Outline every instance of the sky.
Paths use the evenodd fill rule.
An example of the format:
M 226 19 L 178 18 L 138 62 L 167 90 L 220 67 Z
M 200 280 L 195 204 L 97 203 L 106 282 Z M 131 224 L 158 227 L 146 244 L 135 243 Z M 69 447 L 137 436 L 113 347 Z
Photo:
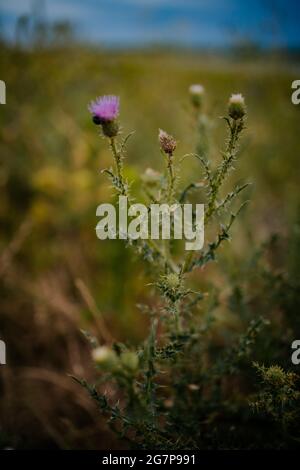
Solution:
M 187 47 L 218 47 L 234 45 L 241 41 L 250 41 L 265 47 L 300 47 L 300 0 L 143 0 L 0 0 L 0 27 L 3 34 L 10 39 L 14 38 L 16 19 L 21 15 L 29 15 L 38 10 L 41 16 L 49 21 L 69 20 L 74 25 L 76 33 L 83 40 L 111 47 L 138 47 L 154 44 L 177 45 Z

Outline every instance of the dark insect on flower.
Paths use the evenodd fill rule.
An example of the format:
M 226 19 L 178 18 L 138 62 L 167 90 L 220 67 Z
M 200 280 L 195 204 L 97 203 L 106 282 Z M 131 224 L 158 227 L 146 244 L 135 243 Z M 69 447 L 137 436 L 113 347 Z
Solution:
M 92 118 L 92 119 L 94 123 L 94 124 L 99 125 L 103 122 L 102 121 L 98 116 L 94 115 Z

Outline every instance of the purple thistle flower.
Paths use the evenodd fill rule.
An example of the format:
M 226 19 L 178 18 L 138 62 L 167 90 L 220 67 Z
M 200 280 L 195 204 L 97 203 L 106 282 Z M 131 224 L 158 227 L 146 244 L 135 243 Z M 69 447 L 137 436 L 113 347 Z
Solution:
M 112 95 L 107 95 L 98 98 L 94 101 L 91 102 L 88 108 L 93 117 L 99 120 L 98 124 L 102 123 L 115 121 L 119 114 L 119 97 Z

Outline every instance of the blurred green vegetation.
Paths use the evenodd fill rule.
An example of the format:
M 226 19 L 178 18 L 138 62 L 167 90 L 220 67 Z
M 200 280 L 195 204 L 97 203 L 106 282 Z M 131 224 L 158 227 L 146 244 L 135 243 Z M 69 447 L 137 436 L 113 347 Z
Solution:
M 239 277 L 239 262 L 275 231 L 285 236 L 292 230 L 297 230 L 300 197 L 299 190 L 299 140 L 300 108 L 291 103 L 291 82 L 298 77 L 299 64 L 290 62 L 281 56 L 270 56 L 243 59 L 230 56 L 223 57 L 206 54 L 156 50 L 131 52 L 102 51 L 77 45 L 73 46 L 26 50 L 1 44 L 0 69 L 7 88 L 7 104 L 0 108 L 1 199 L 0 204 L 1 235 L 0 244 L 1 262 L 1 334 L 8 343 L 11 365 L 47 368 L 66 374 L 78 366 L 85 367 L 88 353 L 76 348 L 77 360 L 69 348 L 71 343 L 81 344 L 79 328 L 97 332 L 98 320 L 76 286 L 76 279 L 82 279 L 110 330 L 117 339 L 136 342 L 145 336 L 147 321 L 136 308 L 137 303 L 156 302 L 145 287 L 149 280 L 136 256 L 120 242 L 100 242 L 95 234 L 97 204 L 111 200 L 112 192 L 101 170 L 109 166 L 111 159 L 107 146 L 98 134 L 87 110 L 89 101 L 102 94 L 116 94 L 121 96 L 121 122 L 124 133 L 136 130 L 128 145 L 128 179 L 137 181 L 148 166 L 160 171 L 163 164 L 157 140 L 158 128 L 164 129 L 178 139 L 178 156 L 193 151 L 196 139 L 187 88 L 193 83 L 202 83 L 206 89 L 205 107 L 210 118 L 217 118 L 212 128 L 213 142 L 223 142 L 225 133 L 221 118 L 231 93 L 240 92 L 245 96 L 248 109 L 248 129 L 245 133 L 239 172 L 244 181 L 252 181 L 251 202 L 240 223 L 234 229 L 234 243 L 223 248 L 224 256 L 232 276 Z M 212 275 L 220 287 L 226 287 L 226 277 L 215 268 L 193 275 L 193 282 L 209 287 Z M 183 181 L 200 171 L 198 163 L 188 159 L 182 176 Z M 214 143 L 213 153 L 217 159 L 219 149 Z M 68 363 L 63 358 L 67 350 L 71 357 Z M 75 445 L 72 435 L 66 446 Z M 72 329 L 61 325 L 72 321 Z M 65 445 L 52 437 L 58 446 Z M 38 348 L 34 334 L 39 336 Z

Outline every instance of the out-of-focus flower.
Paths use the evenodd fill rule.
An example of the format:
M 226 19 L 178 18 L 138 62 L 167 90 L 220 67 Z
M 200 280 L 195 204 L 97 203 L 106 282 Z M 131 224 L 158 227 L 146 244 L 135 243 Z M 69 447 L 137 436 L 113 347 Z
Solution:
M 161 129 L 159 129 L 159 141 L 161 148 L 164 152 L 170 156 L 173 155 L 177 145 L 177 143 L 173 136 L 170 135 L 166 132 Z
M 92 356 L 95 363 L 101 367 L 105 369 L 111 370 L 115 369 L 118 364 L 118 359 L 117 355 L 114 350 L 106 346 L 99 346 L 92 351 Z
M 205 90 L 203 86 L 200 84 L 194 84 L 190 86 L 189 89 L 190 94 L 193 105 L 198 108 L 201 106 L 202 102 L 203 95 Z
M 66 189 L 66 180 L 68 176 L 63 169 L 58 166 L 47 166 L 38 170 L 34 173 L 32 177 L 32 181 L 34 188 L 43 193 L 52 196 L 60 196 Z
M 198 391 L 200 387 L 196 384 L 192 384 L 194 383 L 188 385 L 189 390 L 194 391 Z
M 174 400 L 171 398 L 167 399 L 164 402 L 165 409 L 166 408 L 168 408 L 169 409 L 173 407 L 174 405 Z
M 246 113 L 246 109 L 244 97 L 243 98 L 242 94 L 238 93 L 239 94 L 232 94 L 229 100 L 228 109 L 228 113 L 231 118 L 235 120 L 243 118 Z
M 137 356 L 134 352 L 128 351 L 122 353 L 120 358 L 121 360 L 121 364 L 127 369 L 132 372 L 136 371 L 138 367 L 139 361 Z
M 196 95 L 201 95 L 203 94 L 205 89 L 204 88 L 201 84 L 194 84 L 189 87 L 189 89 L 190 93 Z

